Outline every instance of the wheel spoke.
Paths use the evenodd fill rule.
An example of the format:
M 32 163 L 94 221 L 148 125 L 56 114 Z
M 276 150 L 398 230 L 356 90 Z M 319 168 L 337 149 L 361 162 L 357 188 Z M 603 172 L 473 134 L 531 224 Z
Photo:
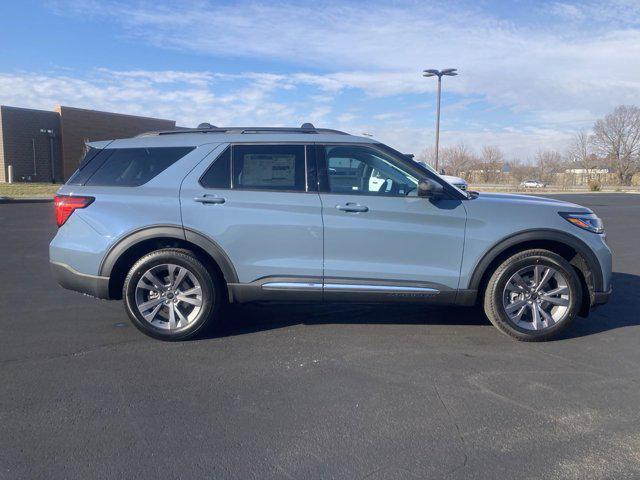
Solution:
M 542 317 L 547 324 L 546 327 L 552 326 L 555 322 L 555 321 L 551 315 L 547 312 L 539 305 L 538 304 L 538 308 Z
M 164 284 L 150 271 L 148 271 L 144 274 L 144 278 L 151 282 L 155 288 L 159 290 L 163 288 Z
M 162 307 L 162 303 L 161 303 L 157 305 L 156 306 L 149 314 L 145 315 L 143 314 L 144 317 L 147 321 L 152 322 L 155 318 L 157 314 L 161 308 Z
M 536 265 L 534 268 L 534 276 L 533 281 L 534 279 L 534 285 L 539 285 L 541 279 L 542 273 L 542 271 L 544 267 L 540 265 Z
M 173 283 L 172 284 L 173 288 L 178 288 L 178 287 L 183 280 L 185 276 L 186 276 L 188 272 L 187 269 L 183 268 L 184 267 L 179 267 L 178 273 Z
M 174 265 L 168 265 L 168 281 L 170 286 L 174 286 L 175 270 L 177 267 Z
M 515 284 L 520 288 L 520 290 L 528 291 L 529 290 L 529 286 L 518 273 L 517 273 L 513 275 L 512 279 Z
M 551 278 L 555 273 L 555 270 L 551 269 L 552 268 L 547 268 L 544 273 L 541 280 L 540 281 L 537 285 L 536 287 L 536 291 L 539 291 Z
M 539 297 L 544 301 L 550 303 L 554 305 L 563 306 L 569 306 L 569 299 L 564 298 L 560 297 L 551 297 L 547 295 L 543 295 Z
M 181 325 L 178 326 L 183 327 L 187 325 L 188 321 L 187 317 L 181 312 L 177 305 L 174 305 L 174 310 L 177 315 L 178 315 L 180 324 Z
M 180 302 L 184 302 L 195 306 L 199 306 L 202 304 L 202 300 L 200 298 L 196 297 L 188 297 L 184 295 L 179 295 L 176 297 Z
M 169 305 L 169 320 L 168 325 L 169 329 L 174 329 L 177 327 L 175 315 L 175 306 L 172 302 Z
M 569 293 L 569 290 L 567 286 L 562 286 L 552 290 L 551 290 L 547 292 L 542 291 L 542 295 L 549 296 L 563 295 L 564 294 Z
M 528 304 L 526 300 L 519 300 L 508 305 L 505 309 L 506 310 L 508 314 L 510 314 Z
M 160 297 L 159 297 L 140 304 L 138 308 L 143 313 L 154 307 L 159 304 L 161 304 L 164 300 L 164 298 Z
M 516 315 L 511 318 L 515 321 L 517 321 L 521 320 L 522 317 L 527 308 L 527 305 L 525 305 L 520 308 L 520 309 L 516 314 Z
M 189 296 L 194 295 L 198 295 L 201 293 L 201 289 L 200 286 L 196 286 L 188 290 L 181 292 L 180 295 Z
M 537 304 L 533 303 L 535 304 L 530 305 L 530 307 L 532 314 L 532 326 L 534 330 L 538 330 L 542 328 L 542 325 L 540 316 L 540 312 Z

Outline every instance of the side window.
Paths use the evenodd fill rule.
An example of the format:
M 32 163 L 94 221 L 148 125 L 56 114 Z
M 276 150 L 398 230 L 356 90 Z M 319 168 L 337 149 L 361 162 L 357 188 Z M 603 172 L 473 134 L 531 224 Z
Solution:
M 225 151 L 216 158 L 212 164 L 200 179 L 200 184 L 206 188 L 219 188 L 226 189 L 230 188 L 231 176 L 231 147 L 228 147 Z
M 232 152 L 232 184 L 234 189 L 282 190 L 289 191 L 305 191 L 305 146 L 301 145 L 235 145 Z
M 107 186 L 126 186 L 130 187 L 143 185 L 181 158 L 194 149 L 194 147 L 171 147 L 161 148 L 156 147 L 152 148 L 138 148 L 106 149 L 92 159 L 88 165 L 96 167 L 92 174 L 85 180 L 84 185 Z M 80 173 L 91 168 L 85 166 Z
M 376 195 L 405 196 L 415 192 L 418 182 L 417 178 L 403 170 L 401 165 L 390 156 L 369 147 L 340 145 L 340 146 L 326 146 L 326 161 L 328 181 L 328 188 L 331 193 Z

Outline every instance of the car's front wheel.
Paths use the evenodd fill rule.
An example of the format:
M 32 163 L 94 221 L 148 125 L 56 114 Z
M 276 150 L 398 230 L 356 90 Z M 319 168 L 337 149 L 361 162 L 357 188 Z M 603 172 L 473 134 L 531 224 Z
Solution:
M 520 252 L 508 258 L 493 272 L 486 287 L 484 299 L 484 309 L 490 321 L 501 331 L 519 340 L 528 341 L 541 341 L 550 339 L 556 336 L 572 322 L 578 313 L 582 297 L 582 290 L 580 281 L 572 266 L 562 257 L 550 251 L 541 249 L 533 249 Z
M 195 255 L 188 250 L 167 248 L 151 252 L 140 259 L 132 266 L 124 282 L 123 293 L 125 308 L 133 324 L 144 333 L 152 337 L 165 340 L 182 340 L 190 338 L 200 333 L 213 318 L 222 300 L 222 293 L 218 281 Z

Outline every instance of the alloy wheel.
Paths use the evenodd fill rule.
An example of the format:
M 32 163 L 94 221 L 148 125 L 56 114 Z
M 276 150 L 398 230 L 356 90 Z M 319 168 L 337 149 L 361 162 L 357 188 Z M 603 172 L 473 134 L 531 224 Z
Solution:
M 188 269 L 180 265 L 172 264 L 161 264 L 148 269 L 141 277 L 136 285 L 135 296 L 136 306 L 141 316 L 149 323 L 158 328 L 172 331 L 183 330 L 196 320 L 202 308 L 203 298 L 201 285 L 194 274 Z
M 519 270 L 510 277 L 503 290 L 503 306 L 507 315 L 512 323 L 521 328 L 534 331 L 543 331 L 557 324 L 566 318 L 569 313 L 571 302 L 571 294 L 567 279 L 561 272 L 554 268 L 539 264 L 525 267 Z

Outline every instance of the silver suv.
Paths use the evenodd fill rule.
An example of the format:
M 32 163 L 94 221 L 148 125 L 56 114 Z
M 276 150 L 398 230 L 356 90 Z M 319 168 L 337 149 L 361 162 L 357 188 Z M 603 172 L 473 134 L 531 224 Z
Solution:
M 612 259 L 601 221 L 587 208 L 546 198 L 460 191 L 429 168 L 374 140 L 306 124 L 299 128 L 218 128 L 205 124 L 198 128 L 149 133 L 130 139 L 94 142 L 74 175 L 59 191 L 55 201 L 58 231 L 49 248 L 53 274 L 63 287 L 105 299 L 122 299 L 134 326 L 156 339 L 175 340 L 190 338 L 219 321 L 220 307 L 229 302 L 289 301 L 316 302 L 414 302 L 468 306 L 480 304 L 491 322 L 502 332 L 522 341 L 547 340 L 566 328 L 577 315 L 586 316 L 592 307 L 609 300 Z

